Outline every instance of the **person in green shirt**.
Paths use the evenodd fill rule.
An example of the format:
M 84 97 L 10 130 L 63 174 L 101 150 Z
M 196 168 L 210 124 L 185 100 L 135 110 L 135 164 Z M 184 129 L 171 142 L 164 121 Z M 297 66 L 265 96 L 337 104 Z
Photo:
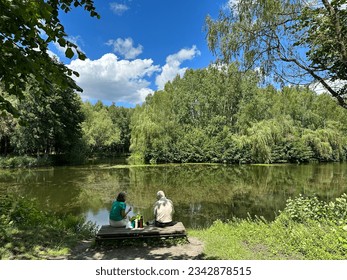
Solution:
M 131 206 L 126 213 L 125 211 L 126 209 L 126 202 L 125 204 L 126 198 L 126 193 L 124 192 L 120 192 L 115 200 L 112 205 L 109 216 L 109 220 L 110 226 L 115 227 L 126 227 L 128 221 L 126 219 L 128 214 L 131 210 Z

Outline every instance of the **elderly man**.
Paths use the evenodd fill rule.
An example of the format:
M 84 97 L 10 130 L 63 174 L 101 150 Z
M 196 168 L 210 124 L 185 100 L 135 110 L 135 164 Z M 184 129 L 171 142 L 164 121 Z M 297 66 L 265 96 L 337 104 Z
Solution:
M 172 218 L 174 211 L 174 209 L 173 204 L 171 200 L 165 197 L 165 195 L 163 191 L 158 191 L 157 194 L 157 201 L 154 206 L 154 208 L 155 226 L 160 227 L 172 226 L 173 225 L 177 222 L 173 222 Z

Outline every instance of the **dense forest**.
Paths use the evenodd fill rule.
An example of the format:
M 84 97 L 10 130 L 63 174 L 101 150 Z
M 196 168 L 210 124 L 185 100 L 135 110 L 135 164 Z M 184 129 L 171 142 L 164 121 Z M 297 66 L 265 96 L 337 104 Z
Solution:
M 347 145 L 346 130 L 346 110 L 337 106 L 335 101 L 327 94 L 317 94 L 305 87 L 288 87 L 278 90 L 271 86 L 259 87 L 259 78 L 256 72 L 241 73 L 235 64 L 225 68 L 211 66 L 207 69 L 188 70 L 183 78 L 178 77 L 172 82 L 167 84 L 164 90 L 147 97 L 144 104 L 135 108 L 131 123 L 131 150 L 133 159 L 152 163 L 161 162 L 208 162 L 231 163 L 267 163 L 325 161 L 345 161 Z
M 49 91 L 41 92 L 34 80 L 29 83 L 22 99 L 12 100 L 19 112 L 18 117 L 5 113 L 1 116 L 0 129 L 0 150 L 2 157 L 15 155 L 19 156 L 52 157 L 63 163 L 80 163 L 90 156 L 99 155 L 107 156 L 131 153 L 130 160 L 135 163 L 192 162 L 237 163 L 270 163 L 322 161 L 342 161 L 346 159 L 347 143 L 347 126 L 345 122 L 347 111 L 339 105 L 328 94 L 317 94 L 306 87 L 286 87 L 280 90 L 270 86 L 262 87 L 257 72 L 240 72 L 234 63 L 227 67 L 218 67 L 212 64 L 208 69 L 188 70 L 183 77 L 178 76 L 171 82 L 167 83 L 164 89 L 148 96 L 143 104 L 133 108 L 126 108 L 113 105 L 107 106 L 100 101 L 95 104 L 83 102 L 78 94 L 72 90 L 60 89 L 58 85 Z
M 31 80 L 23 94 L 24 98 L 19 99 L 9 96 L 18 112 L 18 116 L 3 112 L 0 118 L 0 155 L 2 159 L 16 157 L 18 163 L 6 160 L 3 166 L 10 165 L 20 165 L 37 164 L 37 162 L 28 161 L 26 156 L 33 157 L 40 160 L 41 164 L 50 164 L 83 163 L 87 158 L 95 155 L 100 156 L 118 155 L 129 152 L 130 135 L 129 126 L 130 116 L 133 109 L 118 107 L 114 105 L 106 106 L 99 102 L 93 105 L 88 102 L 83 102 L 78 94 L 72 90 L 63 90 L 57 85 L 44 92 L 37 87 L 35 81 Z M 18 160 L 18 156 L 22 157 L 26 160 Z M 6 94 L 2 89 L 2 94 Z

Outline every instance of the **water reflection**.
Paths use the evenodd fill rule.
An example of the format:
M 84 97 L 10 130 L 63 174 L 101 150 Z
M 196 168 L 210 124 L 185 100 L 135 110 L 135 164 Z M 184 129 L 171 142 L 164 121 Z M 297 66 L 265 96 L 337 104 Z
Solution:
M 12 171 L 6 170 L 0 171 L 0 193 L 12 193 L 37 199 L 41 206 L 59 212 L 67 212 L 85 216 L 89 220 L 95 222 L 99 225 L 108 223 L 108 209 L 119 191 L 125 191 L 129 194 L 127 203 L 133 207 L 135 213 L 141 213 L 147 221 L 153 218 L 152 209 L 157 190 L 163 190 L 174 203 L 175 207 L 175 219 L 181 221 L 188 227 L 196 228 L 209 226 L 216 219 L 227 220 L 233 217 L 262 216 L 269 220 L 273 219 L 280 209 L 284 208 L 286 199 L 301 194 L 311 195 L 315 194 L 324 200 L 331 200 L 347 191 L 346 178 L 347 174 L 346 163 L 297 165 L 258 166 L 254 165 L 237 166 L 211 165 L 168 165 L 133 167 L 121 165 L 114 165 L 110 164 Z

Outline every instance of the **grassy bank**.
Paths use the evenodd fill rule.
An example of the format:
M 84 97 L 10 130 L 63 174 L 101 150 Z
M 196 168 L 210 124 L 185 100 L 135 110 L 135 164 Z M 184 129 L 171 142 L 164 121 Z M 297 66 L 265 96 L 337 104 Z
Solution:
M 259 218 L 255 219 L 235 219 L 228 222 L 216 221 L 210 228 L 198 230 L 189 230 L 189 236 L 198 238 L 205 243 L 204 254 L 204 259 L 244 260 L 347 260 L 347 195 L 344 194 L 333 202 L 327 203 L 320 201 L 316 198 L 306 198 L 301 196 L 287 201 L 287 206 L 277 217 L 274 221 L 269 222 Z M 40 210 L 34 201 L 10 196 L 0 196 L 0 259 L 54 259 L 69 254 L 78 241 L 95 236 L 95 227 L 90 224 L 85 224 L 84 220 L 68 215 L 63 216 Z M 134 244 L 111 244 L 123 247 Z
M 47 166 L 51 166 L 52 164 L 52 160 L 48 157 L 41 157 L 21 156 L 11 156 L 7 157 L 0 157 L 0 168 L 27 168 L 34 167 Z
M 308 198 L 300 197 L 288 200 L 285 210 L 272 222 L 268 222 L 261 219 L 235 220 L 224 223 L 220 221 L 216 221 L 210 228 L 201 230 L 193 230 L 189 232 L 190 236 L 197 237 L 205 242 L 205 247 L 204 252 L 207 259 L 264 260 L 334 260 L 347 259 L 347 195 L 344 194 L 334 202 L 326 203 L 320 201 L 316 198 Z
M 39 209 L 34 201 L 21 198 L 15 198 L 11 196 L 0 196 L 0 259 L 54 259 L 68 254 L 78 241 L 95 235 L 95 227 L 90 224 L 85 224 L 83 220 L 69 215 L 58 215 L 54 213 L 43 211 Z

